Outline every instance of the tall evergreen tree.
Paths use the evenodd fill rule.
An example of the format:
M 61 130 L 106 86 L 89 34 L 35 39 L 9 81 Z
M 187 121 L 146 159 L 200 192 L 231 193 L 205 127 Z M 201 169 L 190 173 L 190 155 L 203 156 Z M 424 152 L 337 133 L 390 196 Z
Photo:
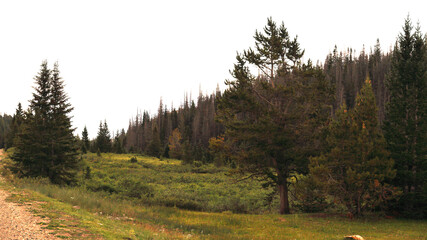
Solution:
M 162 151 L 161 150 L 161 146 L 160 135 L 158 130 L 157 125 L 155 125 L 153 131 L 152 139 L 149 145 L 148 146 L 147 153 L 152 156 L 156 157 L 160 157 Z
M 10 147 L 9 144 L 10 140 L 9 138 L 14 136 L 10 136 L 15 133 L 13 133 L 14 117 L 5 114 L 2 115 L 4 116 L 0 115 L 0 148 L 6 148 Z
M 104 120 L 104 123 L 100 122 L 98 133 L 96 140 L 96 144 L 97 150 L 98 148 L 100 152 L 111 152 L 111 147 L 112 149 L 111 142 L 111 137 L 106 120 Z
M 90 148 L 90 143 L 88 135 L 87 127 L 85 126 L 82 132 L 82 144 L 81 148 L 83 153 L 86 153 Z
M 73 108 L 68 101 L 69 99 L 64 90 L 64 83 L 59 74 L 58 63 L 55 63 L 51 73 L 50 87 L 51 97 L 49 102 L 50 108 L 50 132 L 51 132 L 49 141 L 50 149 L 50 156 L 49 177 L 53 183 L 64 183 L 69 184 L 75 181 L 74 177 L 79 169 L 79 165 L 80 161 L 77 157 L 77 150 L 78 148 L 76 140 L 73 134 L 75 129 L 72 127 L 70 114 Z
M 225 81 L 229 87 L 221 97 L 218 113 L 220 122 L 226 127 L 226 136 L 234 146 L 228 149 L 239 149 L 235 153 L 235 158 L 239 163 L 239 169 L 243 172 L 248 172 L 255 177 L 267 181 L 268 185 L 277 187 L 280 198 L 280 214 L 290 213 L 288 194 L 289 178 L 295 173 L 303 171 L 307 167 L 306 148 L 310 142 L 310 134 L 307 130 L 313 130 L 312 126 L 314 116 L 320 117 L 325 113 L 323 105 L 328 94 L 321 93 L 320 89 L 327 90 L 326 83 L 321 73 L 309 64 L 303 67 L 299 63 L 303 54 L 296 39 L 291 40 L 287 31 L 283 24 L 279 27 L 269 18 L 263 33 L 256 31 L 255 38 L 256 50 L 250 49 L 237 57 L 237 61 L 232 72 L 235 81 Z M 251 73 L 247 64 L 255 65 L 263 74 L 255 78 Z M 313 91 L 310 95 L 305 93 Z
M 427 199 L 427 128 L 426 120 L 427 104 L 427 60 L 426 39 L 422 34 L 418 26 L 414 32 L 409 16 L 405 21 L 402 32 L 399 36 L 393 53 L 391 71 L 387 81 L 387 87 L 390 94 L 390 99 L 386 109 L 386 116 L 384 128 L 388 146 L 392 157 L 396 161 L 397 175 L 394 184 L 403 188 L 404 193 L 401 203 L 405 212 L 415 217 L 427 217 L 427 209 L 426 205 Z
M 119 131 L 117 131 L 115 136 L 114 137 L 113 145 L 113 149 L 112 149 L 114 153 L 118 153 L 119 154 L 123 153 L 123 145 L 122 141 L 121 136 L 119 133 Z
M 51 96 L 51 86 L 50 82 L 51 72 L 48 68 L 46 61 L 42 62 L 40 71 L 35 79 L 36 86 L 34 88 L 33 98 L 30 102 L 29 108 L 25 114 L 25 118 L 21 127 L 21 131 L 16 140 L 15 143 L 16 150 L 12 158 L 18 165 L 19 172 L 23 176 L 28 176 L 33 177 L 40 176 L 49 177 L 48 167 L 50 164 L 50 145 L 49 147 L 51 130 L 49 126 L 50 122 L 49 123 L 50 118 L 49 114 L 51 110 L 50 104 Z
M 41 70 L 35 78 L 36 84 L 35 91 L 31 100 L 29 109 L 25 112 L 20 129 L 16 137 L 15 144 L 16 150 L 12 157 L 16 164 L 14 170 L 18 172 L 21 176 L 38 177 L 36 176 L 48 177 L 53 183 L 64 184 L 69 184 L 75 181 L 75 176 L 78 170 L 79 165 L 79 161 L 76 156 L 77 152 L 76 143 L 71 125 L 71 118 L 69 115 L 72 110 L 71 106 L 68 102 L 68 98 L 63 88 L 63 82 L 59 76 L 58 66 L 56 63 L 53 70 L 48 69 L 46 60 L 41 65 Z
M 327 152 L 318 157 L 311 158 L 311 173 L 324 184 L 329 193 L 334 197 L 335 201 L 340 203 L 347 207 L 349 212 L 355 215 L 361 215 L 364 211 L 372 209 L 385 201 L 384 196 L 385 182 L 393 177 L 395 173 L 393 169 L 393 161 L 386 150 L 385 140 L 380 130 L 377 117 L 377 109 L 370 79 L 366 81 L 356 99 L 356 104 L 353 110 L 348 110 L 344 104 L 336 113 L 336 117 L 329 126 L 327 139 Z
M 6 148 L 12 147 L 14 145 L 15 137 L 19 134 L 21 125 L 23 121 L 24 117 L 24 111 L 23 111 L 21 103 L 18 103 L 18 106 L 14 115 L 12 119 L 11 126 L 11 128 L 9 132 L 6 137 Z

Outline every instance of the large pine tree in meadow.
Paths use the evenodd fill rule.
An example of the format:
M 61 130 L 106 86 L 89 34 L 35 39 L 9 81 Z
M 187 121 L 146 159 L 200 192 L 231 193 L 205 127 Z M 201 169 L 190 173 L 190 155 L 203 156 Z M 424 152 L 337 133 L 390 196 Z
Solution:
M 12 156 L 12 158 L 16 164 L 13 168 L 20 176 L 37 177 L 48 177 L 53 183 L 64 184 L 70 184 L 74 182 L 76 174 L 79 168 L 79 163 L 77 156 L 76 140 L 73 135 L 73 129 L 71 126 L 71 118 L 69 115 L 72 110 L 71 106 L 68 102 L 68 98 L 64 90 L 64 84 L 59 75 L 58 65 L 56 63 L 53 70 L 49 69 L 45 60 L 41 65 L 40 71 L 35 78 L 36 85 L 29 108 L 24 114 L 21 125 L 14 142 L 16 150 Z
M 427 126 L 426 122 L 427 102 L 427 56 L 426 39 L 420 31 L 418 26 L 414 32 L 413 27 L 409 18 L 407 18 L 403 27 L 403 31 L 399 36 L 393 53 L 391 71 L 387 83 L 387 87 L 390 94 L 390 99 L 386 109 L 386 115 L 384 127 L 388 147 L 396 164 L 397 173 L 394 184 L 401 187 L 404 193 L 401 202 L 402 211 L 413 217 L 427 217 L 427 172 Z
M 307 165 L 307 157 L 316 145 L 312 142 L 316 127 L 330 112 L 326 106 L 327 99 L 330 97 L 328 84 L 319 70 L 309 64 L 301 66 L 300 62 L 304 51 L 300 49 L 297 38 L 291 39 L 283 23 L 279 27 L 270 17 L 263 32 L 255 32 L 255 48 L 244 51 L 243 55 L 238 55 L 232 74 L 235 80 L 225 82 L 229 87 L 224 93 L 218 106 L 218 119 L 226 127 L 225 136 L 233 146 L 228 149 L 238 149 L 233 154 L 241 172 L 248 173 L 253 177 L 267 182 L 267 185 L 276 187 L 280 197 L 280 214 L 286 214 L 290 213 L 288 194 L 289 179 L 296 173 L 304 172 Z M 251 74 L 249 66 L 253 66 L 259 69 L 260 75 L 256 76 Z

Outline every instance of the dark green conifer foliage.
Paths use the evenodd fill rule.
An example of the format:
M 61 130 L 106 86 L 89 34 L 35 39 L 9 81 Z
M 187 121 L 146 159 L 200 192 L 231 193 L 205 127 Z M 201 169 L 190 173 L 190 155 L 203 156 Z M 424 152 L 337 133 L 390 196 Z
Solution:
M 116 134 L 114 137 L 113 148 L 113 152 L 120 154 L 123 153 L 123 149 L 122 138 L 121 140 L 118 130 Z
M 404 195 L 401 200 L 402 207 L 405 213 L 413 217 L 427 217 L 427 172 L 427 126 L 426 122 L 427 102 L 427 60 L 426 39 L 417 27 L 414 32 L 409 16 L 405 21 L 403 28 L 403 32 L 399 35 L 392 57 L 392 62 L 391 71 L 387 81 L 387 87 L 390 94 L 390 99 L 386 109 L 386 117 L 384 127 L 385 135 L 390 152 L 392 157 L 396 163 L 397 175 L 395 179 L 394 184 L 401 187 L 404 192 Z
M 69 184 L 73 182 L 79 168 L 80 161 L 77 157 L 77 150 L 78 148 L 76 140 L 73 134 L 74 129 L 71 124 L 71 118 L 69 115 L 73 109 L 68 101 L 69 99 L 64 90 L 64 83 L 59 74 L 58 63 L 55 63 L 52 71 L 50 85 L 51 85 L 50 112 L 50 129 L 51 135 L 49 140 L 50 150 L 50 156 L 49 177 L 53 183 L 64 183 Z
M 162 152 L 161 146 L 160 135 L 158 130 L 157 125 L 155 125 L 153 131 L 152 135 L 152 139 L 148 147 L 147 153 L 151 156 L 157 157 L 159 158 Z
M 48 177 L 53 183 L 64 184 L 72 184 L 75 180 L 75 176 L 79 168 L 79 161 L 77 157 L 77 148 L 71 125 L 71 118 L 69 115 L 72 110 L 71 106 L 68 102 L 68 98 L 64 90 L 64 86 L 59 74 L 58 66 L 56 63 L 53 70 L 49 70 L 45 60 L 41 66 L 41 70 L 35 78 L 36 84 L 35 91 L 28 110 L 24 114 L 20 128 L 14 142 L 16 150 L 12 158 L 16 164 L 13 170 L 17 171 L 21 176 L 36 177 Z
M 225 81 L 229 87 L 221 97 L 218 107 L 218 118 L 225 127 L 227 141 L 233 145 L 227 149 L 235 150 L 232 155 L 239 164 L 239 169 L 243 172 L 249 172 L 252 176 L 267 182 L 267 185 L 277 187 L 280 197 L 280 214 L 290 213 L 288 197 L 288 180 L 294 173 L 306 171 L 308 150 L 314 145 L 312 141 L 315 130 L 315 118 L 324 119 L 325 109 L 325 101 L 328 97 L 327 93 L 330 89 L 320 70 L 313 67 L 310 63 L 301 67 L 299 63 L 303 52 L 300 48 L 296 38 L 290 39 L 287 30 L 282 23 L 278 28 L 270 17 L 263 33 L 256 31 L 255 38 L 256 49 L 245 51 L 243 55 L 237 55 L 237 62 L 231 72 L 236 81 Z M 260 69 L 261 75 L 256 77 L 251 74 L 247 63 Z M 330 110 L 326 110 L 326 116 L 330 114 Z
M 82 144 L 81 149 L 83 153 L 87 153 L 87 152 L 90 148 L 90 140 L 89 142 L 87 127 L 85 126 L 82 132 Z
M 24 117 L 24 114 L 21 103 L 18 103 L 18 106 L 12 120 L 11 125 L 10 132 L 7 134 L 6 139 L 6 149 L 10 147 L 14 146 L 15 137 L 19 134 L 21 125 L 23 121 Z
M 104 123 L 100 122 L 98 133 L 96 140 L 96 147 L 99 151 L 104 153 L 107 152 L 111 152 L 112 147 L 111 142 L 111 138 L 110 134 L 106 120 L 104 120 Z
M 21 131 L 18 135 L 15 142 L 16 151 L 12 158 L 18 165 L 19 172 L 23 176 L 35 177 L 40 176 L 48 177 L 49 175 L 48 167 L 51 161 L 50 156 L 50 138 L 51 130 L 49 125 L 50 123 L 50 114 L 51 87 L 50 80 L 51 72 L 48 68 L 46 61 L 42 62 L 40 71 L 35 78 L 36 85 L 34 88 L 33 98 L 30 102 L 29 108 L 25 114 L 24 120 L 21 126 Z
M 6 148 L 10 147 L 9 144 L 10 140 L 9 139 L 13 133 L 14 117 L 11 116 L 6 114 L 2 114 L 4 115 L 0 115 L 0 148 Z
M 370 79 L 366 81 L 356 99 L 356 103 L 354 109 L 348 111 L 344 104 L 336 113 L 336 117 L 329 126 L 327 141 L 327 151 L 319 157 L 315 157 L 311 159 L 311 173 L 321 182 L 336 201 L 346 206 L 349 212 L 355 215 L 360 215 L 367 210 L 372 210 L 380 204 L 384 204 L 386 200 L 383 196 L 392 194 L 389 192 L 385 193 L 388 186 L 384 184 L 395 176 L 395 172 L 393 169 L 393 161 L 386 150 L 385 140 L 379 128 L 377 116 L 377 109 Z

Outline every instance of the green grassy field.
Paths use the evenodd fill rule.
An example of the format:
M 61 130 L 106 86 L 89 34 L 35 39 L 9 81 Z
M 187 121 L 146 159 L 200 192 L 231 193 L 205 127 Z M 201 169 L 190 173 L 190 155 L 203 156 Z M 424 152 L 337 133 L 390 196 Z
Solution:
M 350 220 L 338 214 L 295 214 L 286 216 L 274 214 L 277 204 L 276 199 L 267 204 L 264 196 L 272 190 L 262 190 L 259 182 L 251 181 L 233 183 L 234 179 L 227 175 L 228 169 L 218 169 L 212 166 L 195 166 L 183 165 L 177 160 L 162 160 L 139 156 L 137 164 L 129 162 L 131 155 L 103 154 L 101 158 L 89 153 L 83 157 L 91 170 L 90 174 L 84 173 L 80 176 L 80 185 L 75 187 L 60 187 L 48 184 L 45 180 L 19 180 L 9 176 L 9 183 L 1 186 L 15 192 L 10 201 L 33 202 L 39 203 L 37 214 L 53 219 L 47 227 L 53 229 L 64 238 L 109 239 L 343 239 L 345 235 L 358 234 L 367 239 L 427 239 L 426 233 L 427 221 L 402 220 L 398 219 L 385 219 L 378 217 Z
M 183 209 L 192 210 L 216 212 L 230 211 L 234 213 L 262 213 L 277 209 L 277 202 L 267 202 L 264 197 L 273 189 L 263 189 L 258 181 L 239 181 L 229 176 L 229 168 L 218 168 L 212 165 L 195 164 L 191 165 L 182 165 L 180 160 L 166 159 L 162 161 L 156 158 L 137 156 L 137 163 L 130 163 L 131 155 L 103 154 L 101 158 L 93 154 L 84 155 L 84 159 L 91 170 L 91 178 L 80 180 L 90 191 L 105 191 L 110 192 L 117 197 L 124 197 L 139 202 L 152 205 L 176 207 Z

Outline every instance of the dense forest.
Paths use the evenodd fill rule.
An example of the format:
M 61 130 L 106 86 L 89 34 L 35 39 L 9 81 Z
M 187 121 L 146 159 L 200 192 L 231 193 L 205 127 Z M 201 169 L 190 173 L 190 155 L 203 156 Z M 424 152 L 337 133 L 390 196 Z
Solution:
M 255 33 L 255 46 L 237 54 L 230 80 L 226 80 L 227 89 L 207 95 L 200 93 L 196 100 L 187 94 L 179 107 L 168 107 L 160 100 L 157 114 L 151 115 L 146 111 L 139 112 L 130 120 L 127 128 L 111 133 L 106 120 L 100 123 L 97 136 L 91 139 L 85 126 L 81 137 L 73 137 L 69 114 L 72 108 L 64 91 L 57 63 L 51 71 L 44 61 L 36 78 L 36 92 L 28 110 L 24 112 L 19 105 L 14 116 L 0 116 L 0 147 L 15 147 L 13 171 L 21 176 L 32 177 L 43 176 L 58 184 L 72 184 L 77 181 L 74 176 L 83 169 L 78 159 L 78 153 L 95 152 L 99 154 L 107 152 L 144 154 L 162 159 L 171 158 L 183 160 L 183 164 L 211 164 L 230 167 L 230 173 L 262 181 L 264 187 L 273 187 L 280 200 L 280 214 L 291 213 L 291 200 L 299 197 L 303 211 L 325 211 L 328 199 L 333 199 L 333 204 L 342 206 L 351 214 L 359 216 L 368 211 L 383 211 L 421 219 L 427 217 L 427 160 L 426 125 L 427 37 L 407 19 L 393 49 L 385 53 L 381 48 L 379 39 L 369 52 L 364 49 L 357 55 L 353 48 L 341 52 L 336 48 L 326 57 L 323 65 L 313 65 L 311 61 L 301 62 L 304 52 L 296 37 L 292 38 L 283 24 L 277 25 L 270 17 L 264 29 Z M 258 69 L 255 75 L 250 69 Z

